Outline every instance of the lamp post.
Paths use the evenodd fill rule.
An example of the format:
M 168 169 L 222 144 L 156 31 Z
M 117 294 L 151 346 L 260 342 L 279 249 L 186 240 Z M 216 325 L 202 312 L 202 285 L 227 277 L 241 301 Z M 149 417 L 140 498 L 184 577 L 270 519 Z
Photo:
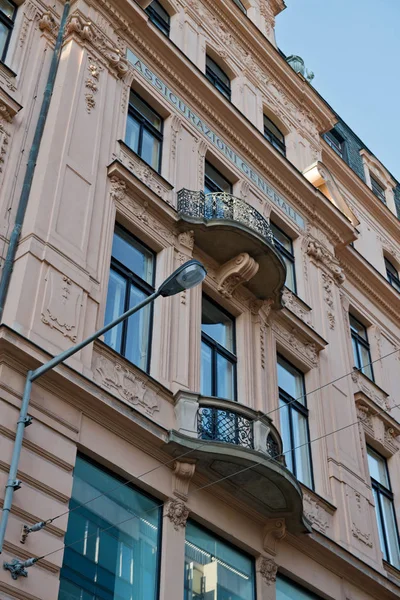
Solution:
M 32 384 L 37 379 L 79 351 L 111 329 L 153 301 L 159 296 L 168 297 L 196 286 L 203 281 L 206 275 L 206 271 L 204 267 L 199 261 L 192 259 L 183 264 L 170 275 L 160 286 L 156 291 L 140 303 L 128 310 L 105 326 L 84 340 L 58 355 L 35 370 L 27 373 L 15 438 L 12 457 L 6 486 L 0 526 L 0 554 L 2 550 L 14 491 L 21 487 L 21 483 L 17 478 L 17 474 L 25 427 L 31 424 L 32 419 L 27 415 Z M 15 560 L 15 574 L 18 567 L 31 566 Z M 24 562 L 33 564 L 35 559 Z M 13 571 L 6 566 L 10 570 L 14 579 Z M 18 575 L 24 574 L 19 571 Z

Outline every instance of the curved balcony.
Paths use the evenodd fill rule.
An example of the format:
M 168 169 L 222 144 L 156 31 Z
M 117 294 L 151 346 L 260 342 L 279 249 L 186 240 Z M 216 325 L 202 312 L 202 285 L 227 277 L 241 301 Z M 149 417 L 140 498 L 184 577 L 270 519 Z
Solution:
M 202 191 L 193 191 L 182 188 L 178 193 L 178 210 L 181 230 L 194 230 L 197 245 L 219 263 L 223 265 L 243 253 L 247 254 L 257 263 L 258 267 L 245 285 L 259 298 L 264 300 L 271 298 L 280 306 L 280 295 L 286 278 L 286 267 L 278 251 L 275 249 L 273 235 L 268 222 L 257 210 L 241 199 L 223 192 L 219 193 L 206 194 Z
M 282 443 L 279 433 L 269 418 L 260 412 L 232 401 L 211 397 L 204 397 L 188 392 L 180 391 L 175 398 L 175 412 L 178 426 L 169 433 L 169 438 L 166 448 L 171 455 L 176 457 L 190 450 L 190 458 L 196 460 L 196 470 L 205 475 L 210 482 L 222 481 L 217 484 L 267 518 L 285 518 L 287 528 L 294 533 L 311 531 L 309 524 L 303 515 L 302 494 L 299 484 L 293 475 L 286 469 L 282 449 Z

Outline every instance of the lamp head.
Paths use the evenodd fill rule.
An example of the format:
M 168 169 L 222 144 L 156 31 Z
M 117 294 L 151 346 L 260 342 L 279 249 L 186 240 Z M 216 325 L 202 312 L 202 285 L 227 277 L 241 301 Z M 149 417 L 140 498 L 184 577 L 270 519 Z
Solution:
M 171 296 L 196 286 L 204 280 L 207 273 L 203 265 L 199 261 L 192 259 L 183 264 L 170 275 L 161 285 L 157 291 L 162 297 Z

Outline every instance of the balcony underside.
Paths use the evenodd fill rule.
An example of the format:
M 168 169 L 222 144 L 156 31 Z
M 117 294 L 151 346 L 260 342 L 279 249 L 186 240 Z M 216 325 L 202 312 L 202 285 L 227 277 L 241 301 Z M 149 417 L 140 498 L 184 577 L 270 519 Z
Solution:
M 299 484 L 292 474 L 281 464 L 277 461 L 270 459 L 263 453 L 226 443 L 211 441 L 203 441 L 184 435 L 177 431 L 170 431 L 169 440 L 165 448 L 172 456 L 177 457 L 190 449 L 190 458 L 196 459 L 196 471 L 206 476 L 210 483 L 228 477 L 217 485 L 221 487 L 251 508 L 267 518 L 285 518 L 287 529 L 294 534 L 311 532 L 311 526 L 303 514 L 302 494 Z
M 208 220 L 198 217 L 187 216 L 180 214 L 180 219 L 179 227 L 181 231 L 193 230 L 195 234 L 196 245 L 220 264 L 223 264 L 242 253 L 248 253 L 259 265 L 258 273 L 245 284 L 257 298 L 264 300 L 272 298 L 276 306 L 280 306 L 280 298 L 286 275 L 286 267 L 280 255 L 273 245 L 250 228 L 236 221 L 221 218 Z

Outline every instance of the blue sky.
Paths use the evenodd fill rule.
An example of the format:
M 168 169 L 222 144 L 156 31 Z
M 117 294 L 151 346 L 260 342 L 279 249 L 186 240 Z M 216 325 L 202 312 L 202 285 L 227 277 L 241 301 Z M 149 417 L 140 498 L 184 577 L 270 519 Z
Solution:
M 287 8 L 276 18 L 276 35 L 278 46 L 286 55 L 297 54 L 303 58 L 307 68 L 315 73 L 314 86 L 318 91 L 388 169 L 396 179 L 400 181 L 400 0 L 286 0 Z

